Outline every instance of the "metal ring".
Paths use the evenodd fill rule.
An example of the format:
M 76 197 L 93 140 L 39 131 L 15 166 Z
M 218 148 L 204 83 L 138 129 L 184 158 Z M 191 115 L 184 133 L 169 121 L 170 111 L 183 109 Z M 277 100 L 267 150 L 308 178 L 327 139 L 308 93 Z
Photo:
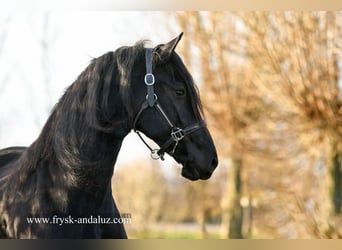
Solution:
M 156 102 L 158 98 L 156 94 L 154 94 L 154 101 Z M 146 100 L 148 100 L 148 93 L 146 96 Z
M 144 78 L 144 81 L 147 86 L 151 86 L 154 85 L 155 81 L 155 78 L 153 74 L 151 73 L 147 73 Z M 149 79 L 151 79 L 150 83 L 149 80 Z
M 153 160 L 157 160 L 161 158 L 159 154 L 158 153 L 158 149 L 154 149 L 152 150 L 151 151 L 151 157 Z

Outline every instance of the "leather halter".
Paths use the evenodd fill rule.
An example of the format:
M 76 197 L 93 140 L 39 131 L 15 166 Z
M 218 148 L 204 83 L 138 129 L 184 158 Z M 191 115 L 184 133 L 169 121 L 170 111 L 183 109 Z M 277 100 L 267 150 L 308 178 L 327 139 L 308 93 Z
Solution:
M 133 129 L 148 148 L 151 152 L 151 158 L 156 160 L 159 159 L 164 160 L 164 154 L 173 143 L 172 149 L 169 154 L 173 155 L 179 143 L 184 137 L 189 135 L 199 129 L 206 126 L 206 124 L 204 120 L 201 121 L 188 126 L 182 129 L 174 125 L 169 118 L 159 103 L 157 95 L 154 91 L 155 78 L 153 74 L 152 67 L 152 62 L 153 48 L 146 48 L 145 54 L 146 70 L 146 74 L 144 78 L 144 81 L 147 88 L 147 93 L 146 100 L 142 103 L 141 107 L 134 120 L 133 125 Z M 154 108 L 159 111 L 159 112 L 169 125 L 170 129 L 170 136 L 168 140 L 158 149 L 153 149 L 144 139 L 136 127 L 137 122 L 144 111 L 149 108 Z

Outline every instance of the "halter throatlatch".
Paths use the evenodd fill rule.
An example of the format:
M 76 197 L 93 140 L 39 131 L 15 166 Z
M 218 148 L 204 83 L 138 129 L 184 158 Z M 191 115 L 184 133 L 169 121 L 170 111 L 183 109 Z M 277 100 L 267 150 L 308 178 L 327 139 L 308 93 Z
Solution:
M 153 74 L 152 63 L 153 48 L 147 48 L 145 54 L 146 69 L 146 73 L 144 79 L 145 84 L 147 88 L 147 93 L 146 100 L 142 103 L 141 107 L 134 120 L 133 125 L 133 129 L 138 135 L 143 142 L 151 152 L 151 158 L 155 160 L 159 159 L 164 160 L 164 154 L 171 146 L 173 144 L 172 148 L 169 152 L 169 154 L 173 155 L 179 143 L 183 138 L 201 128 L 207 126 L 204 120 L 189 126 L 183 129 L 175 126 L 171 121 L 162 108 L 158 102 L 158 98 L 156 93 L 154 91 L 155 78 Z M 168 140 L 159 148 L 152 148 L 144 139 L 136 127 L 137 122 L 144 110 L 149 108 L 154 108 L 159 111 L 159 112 L 169 125 L 170 129 L 170 136 Z

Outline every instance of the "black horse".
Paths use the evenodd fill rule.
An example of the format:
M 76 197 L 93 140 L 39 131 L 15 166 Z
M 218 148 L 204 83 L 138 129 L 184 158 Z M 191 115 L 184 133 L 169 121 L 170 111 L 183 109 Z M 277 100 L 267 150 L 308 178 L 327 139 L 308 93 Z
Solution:
M 171 155 L 175 160 L 183 165 L 182 175 L 191 180 L 208 179 L 218 164 L 216 150 L 210 135 L 203 121 L 202 108 L 198 93 L 191 76 L 177 54 L 174 50 L 181 38 L 182 34 L 166 44 L 158 45 L 152 49 L 146 48 L 144 42 L 139 42 L 133 46 L 122 47 L 113 52 L 109 52 L 93 60 L 77 79 L 66 91 L 54 108 L 37 140 L 28 147 L 14 147 L 0 150 L 0 237 L 5 238 L 127 238 L 123 224 L 113 222 L 115 218 L 121 217 L 112 197 L 111 181 L 117 156 L 124 138 L 132 129 L 138 133 L 140 131 L 153 140 L 161 147 L 157 150 L 150 148 L 153 158 L 162 158 L 165 152 Z M 78 218 L 100 217 L 112 219 L 104 223 L 79 223 Z M 28 218 L 45 218 L 45 222 L 31 223 Z

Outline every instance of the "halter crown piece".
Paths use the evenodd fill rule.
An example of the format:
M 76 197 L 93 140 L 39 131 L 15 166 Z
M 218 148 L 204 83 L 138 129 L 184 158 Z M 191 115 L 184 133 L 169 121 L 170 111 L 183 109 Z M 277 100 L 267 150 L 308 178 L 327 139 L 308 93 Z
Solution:
M 201 120 L 200 122 L 190 125 L 183 129 L 176 127 L 171 121 L 162 108 L 158 102 L 158 98 L 156 93 L 154 91 L 155 78 L 153 74 L 152 64 L 153 50 L 152 48 L 146 48 L 145 55 L 146 69 L 146 73 L 144 79 L 145 84 L 147 88 L 147 93 L 146 100 L 142 103 L 141 107 L 134 120 L 133 125 L 133 129 L 137 134 L 142 141 L 147 147 L 150 150 L 152 159 L 157 160 L 159 159 L 164 160 L 164 154 L 173 143 L 173 146 L 169 154 L 173 155 L 177 147 L 179 142 L 186 136 L 192 133 L 201 128 L 206 126 L 205 120 Z M 144 139 L 136 127 L 137 122 L 142 114 L 144 110 L 149 108 L 154 108 L 159 111 L 159 112 L 169 125 L 170 129 L 170 136 L 168 140 L 159 148 L 153 149 Z

